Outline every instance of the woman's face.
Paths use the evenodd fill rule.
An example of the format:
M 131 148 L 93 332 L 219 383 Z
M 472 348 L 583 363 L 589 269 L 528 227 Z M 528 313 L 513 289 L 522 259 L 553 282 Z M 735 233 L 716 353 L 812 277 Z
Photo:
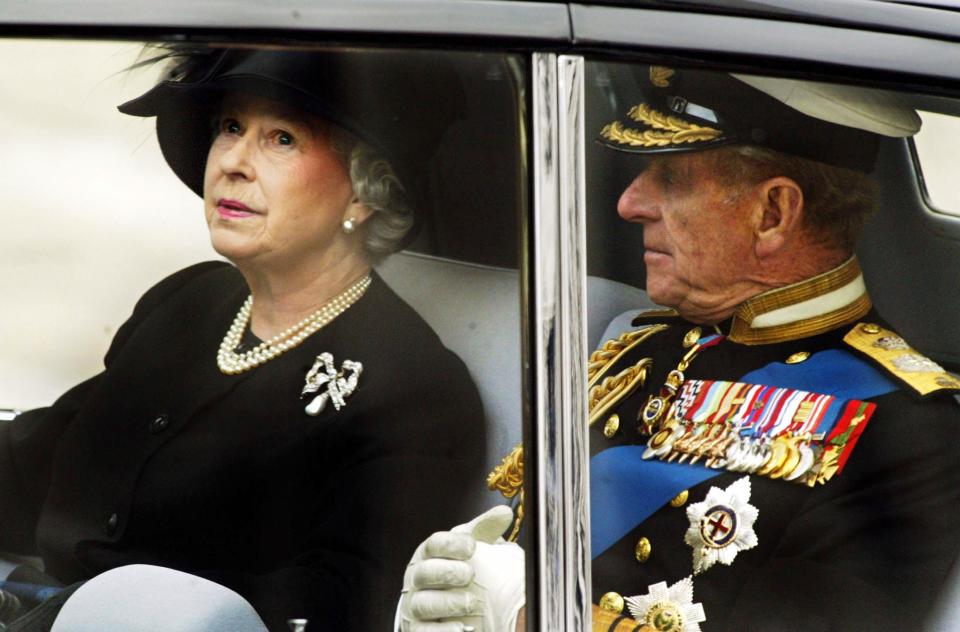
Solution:
M 360 204 L 355 202 L 349 176 L 340 156 L 331 147 L 327 125 L 318 117 L 275 101 L 238 93 L 225 96 L 207 161 L 204 184 L 205 213 L 214 250 L 236 263 L 271 268 L 295 268 L 311 262 L 338 261 L 359 251 L 359 240 L 342 232 L 342 222 L 346 217 L 365 218 Z

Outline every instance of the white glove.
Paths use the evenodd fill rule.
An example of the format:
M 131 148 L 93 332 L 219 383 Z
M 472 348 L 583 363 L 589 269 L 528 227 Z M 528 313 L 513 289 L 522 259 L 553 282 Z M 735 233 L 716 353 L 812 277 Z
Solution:
M 505 542 L 500 536 L 511 524 L 513 515 L 509 506 L 497 506 L 472 520 L 449 531 L 434 533 L 417 548 L 405 572 L 404 585 L 397 617 L 401 632 L 513 632 L 519 612 L 524 604 L 524 557 L 522 549 L 514 543 Z

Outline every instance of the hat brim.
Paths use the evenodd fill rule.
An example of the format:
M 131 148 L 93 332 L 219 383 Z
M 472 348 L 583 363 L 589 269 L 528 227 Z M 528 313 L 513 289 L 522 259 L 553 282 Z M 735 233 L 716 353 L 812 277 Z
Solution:
M 163 156 L 177 176 L 193 191 L 203 197 L 203 178 L 209 146 L 213 133 L 214 117 L 224 94 L 232 91 L 245 93 L 283 103 L 318 116 L 350 132 L 374 147 L 383 155 L 387 155 L 386 150 L 349 116 L 295 88 L 268 78 L 253 76 L 236 75 L 200 83 L 161 82 L 139 97 L 117 107 L 124 114 L 143 117 L 156 117 L 157 135 Z

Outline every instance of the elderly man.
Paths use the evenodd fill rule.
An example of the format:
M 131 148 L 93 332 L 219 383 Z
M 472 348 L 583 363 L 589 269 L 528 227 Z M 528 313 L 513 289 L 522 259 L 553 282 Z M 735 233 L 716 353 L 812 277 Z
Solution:
M 873 310 L 853 249 L 860 227 L 877 200 L 870 175 L 882 136 L 908 137 L 920 127 L 916 114 L 892 96 L 856 88 L 652 66 L 645 69 L 641 89 L 625 118 L 605 125 L 599 142 L 619 151 L 647 155 L 649 161 L 619 198 L 618 211 L 625 220 L 643 224 L 647 290 L 652 300 L 671 309 L 633 316 L 589 359 L 594 630 L 639 630 L 647 632 L 918 629 L 960 548 L 960 464 L 952 446 L 957 430 L 959 380 L 909 347 Z M 464 629 L 458 623 L 431 623 L 472 609 L 468 624 L 497 632 L 513 627 L 517 596 L 504 594 L 501 578 L 517 576 L 519 564 L 486 534 L 499 518 L 494 514 L 456 533 L 437 534 L 420 549 L 409 569 L 400 617 L 405 630 Z

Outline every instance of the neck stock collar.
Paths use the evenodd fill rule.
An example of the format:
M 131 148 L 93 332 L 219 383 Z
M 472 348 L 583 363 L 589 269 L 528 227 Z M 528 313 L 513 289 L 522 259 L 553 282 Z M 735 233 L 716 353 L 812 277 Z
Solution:
M 872 307 L 856 256 L 852 257 L 838 267 L 821 274 L 799 282 L 762 293 L 741 304 L 735 312 L 728 337 L 731 341 L 748 345 L 770 344 L 803 338 L 824 333 L 843 325 L 855 322 L 864 316 Z

